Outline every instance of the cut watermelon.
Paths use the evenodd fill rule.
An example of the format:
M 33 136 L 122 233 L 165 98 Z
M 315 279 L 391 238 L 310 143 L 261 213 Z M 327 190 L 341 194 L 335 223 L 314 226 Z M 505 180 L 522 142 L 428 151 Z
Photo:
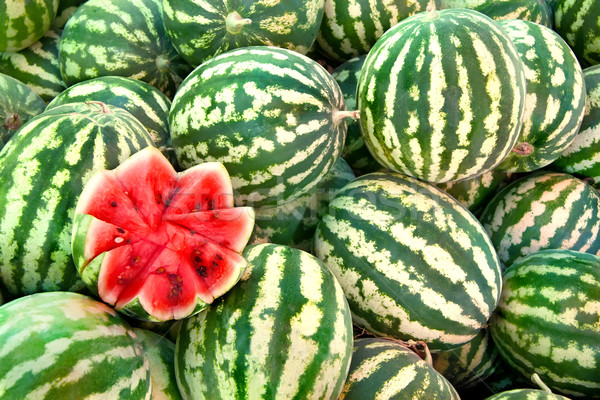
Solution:
M 182 319 L 202 310 L 237 283 L 246 265 L 246 260 L 240 254 L 248 242 L 254 226 L 254 210 L 249 207 L 234 207 L 233 193 L 229 174 L 223 165 L 217 162 L 200 164 L 178 174 L 157 148 L 149 147 L 135 154 L 114 170 L 105 170 L 92 177 L 83 190 L 76 209 L 72 244 L 74 261 L 83 280 L 102 300 L 129 315 L 142 319 L 157 320 Z

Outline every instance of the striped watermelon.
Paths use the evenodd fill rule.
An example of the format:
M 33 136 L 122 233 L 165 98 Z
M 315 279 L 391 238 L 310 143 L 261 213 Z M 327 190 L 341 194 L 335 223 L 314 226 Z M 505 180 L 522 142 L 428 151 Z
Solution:
M 561 37 L 549 28 L 529 21 L 514 20 L 498 22 L 512 39 L 524 65 L 527 84 L 526 103 L 523 127 L 514 149 L 497 168 L 501 170 L 515 172 L 527 172 L 546 166 L 556 159 L 572 143 L 584 117 L 586 94 L 583 72 L 575 55 Z
M 236 196 L 236 203 L 251 205 L 257 208 L 289 202 L 316 187 L 333 166 L 341 152 L 347 128 L 344 118 L 352 113 L 346 112 L 342 93 L 337 83 L 319 64 L 305 56 L 286 49 L 264 46 L 253 46 L 231 50 L 205 62 L 186 78 L 173 101 L 169 117 L 173 145 L 181 168 L 188 168 L 201 162 L 214 161 L 222 162 L 230 173 Z
M 484 230 L 472 214 L 454 199 L 434 186 L 406 176 L 390 173 L 374 173 L 361 176 L 339 190 L 317 228 L 314 247 L 315 253 L 334 273 L 344 289 L 356 324 L 379 336 L 388 336 L 403 340 L 424 340 L 433 351 L 444 350 L 464 344 L 474 338 L 484 326 L 496 306 L 500 293 L 500 265 L 492 245 Z
M 365 338 L 355 340 L 351 365 L 347 380 L 339 400 L 365 400 L 369 399 L 386 400 L 396 399 L 459 400 L 459 396 L 453 386 L 429 364 L 421 359 L 417 354 L 403 346 L 390 340 Z
M 540 171 L 528 175 L 510 184 L 497 193 L 483 211 L 480 220 L 489 235 L 502 263 L 506 268 L 519 258 L 536 252 L 543 249 L 568 249 L 600 255 L 600 194 L 588 184 L 567 174 Z
M 60 0 L 56 16 L 52 24 L 52 29 L 62 29 L 66 23 L 68 19 L 72 16 L 79 6 L 88 0 Z
M 585 114 L 579 132 L 572 143 L 551 166 L 552 169 L 559 171 L 573 174 L 580 177 L 590 179 L 596 188 L 600 188 L 600 164 L 597 159 L 600 152 L 600 65 L 587 68 L 583 71 L 585 80 L 586 94 L 586 101 Z
M 47 109 L 51 109 L 57 106 L 75 102 L 98 101 L 125 109 L 140 121 L 148 131 L 156 146 L 169 160 L 172 164 L 176 165 L 176 158 L 172 147 L 168 123 L 168 117 L 171 101 L 161 92 L 151 85 L 137 79 L 115 76 L 103 76 L 75 84 L 64 91 L 48 104 Z
M 45 102 L 30 88 L 20 81 L 4 74 L 0 73 L 0 151 L 6 143 L 22 125 L 35 116 L 43 112 L 46 106 Z
M 151 400 L 151 386 L 149 364 L 134 332 L 110 307 L 80 294 L 65 292 L 35 294 L 15 300 L 0 307 L 0 399 L 36 399 L 40 400 L 75 399 Z
M 553 24 L 553 19 L 552 10 L 545 0 L 442 0 L 444 8 L 467 8 L 475 10 L 484 14 L 495 20 L 512 20 L 516 19 L 530 21 L 552 28 Z
M 241 253 L 249 239 L 254 225 L 254 209 L 247 207 L 233 209 L 233 194 L 228 173 L 221 163 L 204 163 L 178 174 L 165 157 L 153 146 L 142 150 L 130 157 L 113 170 L 101 170 L 87 182 L 78 200 L 73 220 L 72 253 L 76 268 L 85 284 L 104 301 L 123 313 L 137 318 L 162 321 L 185 318 L 202 310 L 237 283 L 246 265 Z
M 350 363 L 353 342 L 351 315 L 342 290 L 332 273 L 315 257 L 303 251 L 276 244 L 264 244 L 247 247 L 244 253 L 249 265 L 239 284 L 209 308 L 184 322 L 177 339 L 175 354 L 175 366 L 178 385 L 185 399 L 337 399 L 342 389 Z
M 568 250 L 544 250 L 518 260 L 504 272 L 501 300 L 490 321 L 490 327 L 493 338 L 503 358 L 525 376 L 537 373 L 543 382 L 551 389 L 573 397 L 600 398 L 600 346 L 600 307 L 600 258 L 594 255 Z
M 152 391 L 152 400 L 181 400 L 182 398 L 178 388 L 175 375 L 174 362 L 175 345 L 165 337 L 150 331 L 144 329 L 134 328 L 133 330 L 144 350 L 144 353 L 149 362 L 150 375 Z
M 378 39 L 394 25 L 410 16 L 424 11 L 429 7 L 441 9 L 441 0 L 394 0 L 382 1 L 360 0 L 325 0 L 325 12 L 316 42 L 319 51 L 331 59 L 342 62 L 363 54 L 367 54 Z
M 361 128 L 366 144 L 374 158 L 386 168 L 428 181 L 438 183 L 474 177 L 492 169 L 508 155 L 517 140 L 522 124 L 526 84 L 522 63 L 510 39 L 496 22 L 476 11 L 465 9 L 448 9 L 423 13 L 407 18 L 386 32 L 369 53 L 361 72 L 357 94 Z
M 61 31 L 49 30 L 44 35 L 39 41 L 20 51 L 0 53 L 0 72 L 13 77 L 21 81 L 30 87 L 47 103 L 66 88 L 60 72 L 58 57 L 58 53 Z
M 132 154 L 144 147 L 152 145 L 152 141 L 144 127 L 128 111 L 96 103 L 72 103 L 45 112 L 30 120 L 0 152 L 0 254 L 0 277 L 10 296 L 19 296 L 41 291 L 72 290 L 83 290 L 83 284 L 77 275 L 71 255 L 72 217 L 78 197 L 85 183 L 98 170 L 115 167 Z
M 265 1 L 243 0 L 234 2 L 223 0 L 164 0 L 164 24 L 169 37 L 179 53 L 191 65 L 196 66 L 225 51 L 240 47 L 265 45 L 283 47 L 306 55 L 316 38 L 323 16 L 323 0 L 303 0 Z
M 568 398 L 556 394 L 550 393 L 544 390 L 532 389 L 514 389 L 514 390 L 503 392 L 489 397 L 484 400 L 569 400 Z
M 600 7 L 598 7 L 597 0 L 553 0 L 555 29 L 566 41 L 571 47 L 577 56 L 582 66 L 587 67 L 600 63 Z
M 50 27 L 56 15 L 59 3 L 59 0 L 21 0 L 17 1 L 11 0 L 0 0 L 0 52 L 13 51 L 19 51 L 31 45 L 40 39 Z
M 461 397 L 465 399 L 474 398 L 481 398 L 494 395 L 503 392 L 511 390 L 529 388 L 538 388 L 538 386 L 534 385 L 530 377 L 524 377 L 517 371 L 506 363 L 497 352 L 498 355 L 495 359 L 491 374 L 485 380 L 479 381 L 476 385 L 465 388 L 458 388 Z
M 59 48 L 59 57 L 61 74 L 67 86 L 96 77 L 113 75 L 134 78 L 144 81 L 154 86 L 171 98 L 184 77 L 190 72 L 191 68 L 177 53 L 167 36 L 163 26 L 162 7 L 162 0 L 89 0 L 80 6 L 65 25 Z
M 264 232 L 272 243 L 287 245 L 307 251 L 311 251 L 313 243 L 314 232 L 319 221 L 326 211 L 329 203 L 333 198 L 336 191 L 340 189 L 355 178 L 353 171 L 343 159 L 339 157 L 332 169 L 321 181 L 315 189 L 288 203 L 274 207 L 261 208 L 256 210 L 256 218 L 257 224 Z

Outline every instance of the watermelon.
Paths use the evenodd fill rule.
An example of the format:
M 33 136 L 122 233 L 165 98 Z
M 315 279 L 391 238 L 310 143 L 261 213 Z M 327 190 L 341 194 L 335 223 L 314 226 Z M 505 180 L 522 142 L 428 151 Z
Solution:
M 174 361 L 175 344 L 163 336 L 144 329 L 134 328 L 133 330 L 144 350 L 145 355 L 149 362 L 150 374 L 152 390 L 152 400 L 181 400 L 182 398 L 178 388 L 175 376 Z
M 33 90 L 20 81 L 7 75 L 0 73 L 0 150 L 19 128 L 30 119 L 44 111 L 46 104 Z
M 515 389 L 513 390 L 507 391 L 496 394 L 485 399 L 486 400 L 570 400 L 563 396 L 551 393 L 544 390 L 534 389 Z
M 31 45 L 40 39 L 49 28 L 56 15 L 59 3 L 59 0 L 21 0 L 17 1 L 11 0 L 0 0 L 0 52 L 13 51 L 19 51 Z
M 421 359 L 416 353 L 401 345 L 389 340 L 375 338 L 355 339 L 351 365 L 347 380 L 339 400 L 357 400 L 376 399 L 385 400 L 389 399 L 458 400 L 459 396 L 453 386 L 429 364 Z
M 501 355 L 513 367 L 526 377 L 536 373 L 551 390 L 575 397 L 595 398 L 600 397 L 600 333 L 600 308 L 600 256 L 568 250 L 542 250 L 516 261 L 504 273 L 501 300 L 490 321 L 491 333 Z
M 252 46 L 228 51 L 200 65 L 184 81 L 173 101 L 169 116 L 172 141 L 180 166 L 185 169 L 202 162 L 213 161 L 223 162 L 230 174 L 238 205 L 250 205 L 258 208 L 286 203 L 308 192 L 315 187 L 331 169 L 341 152 L 347 128 L 344 118 L 356 114 L 346 111 L 342 93 L 336 81 L 319 64 L 305 56 L 290 50 L 266 46 Z
M 341 287 L 327 267 L 312 255 L 297 249 L 275 244 L 262 244 L 247 247 L 243 253 L 248 261 L 248 267 L 237 286 L 204 311 L 184 321 L 177 338 L 175 354 L 175 366 L 177 381 L 183 397 L 187 399 L 325 399 L 333 400 L 338 398 L 349 368 L 353 342 L 351 315 Z
M 0 306 L 0 397 L 4 399 L 37 399 L 42 400 L 77 399 L 149 400 L 151 395 L 150 365 L 134 332 L 116 312 L 106 305 L 81 294 L 66 292 L 36 293 Z
M 28 85 L 32 89 L 47 103 L 66 88 L 60 73 L 58 57 L 58 53 L 61 31 L 48 30 L 40 40 L 28 47 L 18 52 L 8 52 L 0 53 L 0 72 L 13 77 Z
M 561 37 L 549 28 L 532 22 L 520 20 L 498 22 L 512 39 L 524 65 L 527 84 L 526 103 L 523 127 L 516 145 L 512 152 L 498 165 L 497 169 L 512 172 L 527 172 L 546 166 L 556 159 L 572 143 L 584 117 L 586 96 L 583 72 L 575 55 Z
M 84 282 L 107 303 L 126 314 L 142 319 L 158 320 L 181 319 L 198 312 L 237 283 L 246 265 L 246 261 L 240 254 L 248 241 L 254 226 L 254 211 L 251 207 L 233 208 L 233 197 L 228 173 L 221 163 L 207 163 L 196 166 L 178 174 L 164 156 L 156 148 L 150 147 L 135 154 L 113 170 L 100 172 L 92 177 L 83 190 L 75 211 L 72 246 L 75 265 Z
M 59 57 L 61 74 L 67 86 L 86 80 L 102 76 L 116 75 L 138 79 L 153 85 L 171 98 L 181 82 L 192 68 L 180 57 L 168 38 L 164 29 L 162 13 L 162 0 L 88 0 L 78 8 L 65 25 L 59 48 Z
M 323 17 L 323 0 L 307 0 L 263 1 L 244 0 L 233 2 L 221 0 L 164 0 L 164 24 L 169 37 L 177 50 L 189 64 L 196 66 L 225 51 L 240 47 L 265 45 L 283 47 L 303 54 L 307 53 L 315 40 Z
M 441 0 L 393 0 L 381 1 L 359 0 L 325 0 L 325 12 L 316 43 L 320 52 L 332 60 L 343 62 L 360 55 L 367 54 L 378 39 L 394 25 L 410 16 L 424 11 L 429 7 L 441 9 Z
M 600 188 L 600 164 L 597 159 L 600 152 L 600 64 L 583 70 L 585 80 L 586 94 L 586 104 L 584 117 L 578 133 L 575 137 L 572 143 L 550 167 L 554 170 L 572 174 L 591 181 L 596 188 Z
M 467 8 L 475 10 L 484 14 L 495 20 L 526 20 L 552 28 L 553 24 L 553 18 L 552 9 L 545 0 L 442 0 L 444 8 Z
M 512 41 L 496 22 L 476 11 L 465 9 L 448 9 L 417 14 L 400 22 L 385 33 L 369 53 L 361 71 L 357 93 L 357 107 L 360 111 L 360 124 L 366 145 L 376 160 L 388 169 L 428 181 L 438 183 L 471 178 L 491 170 L 505 158 L 514 146 L 519 135 L 524 111 L 526 83 L 523 67 Z
M 555 30 L 560 34 L 574 51 L 583 67 L 588 67 L 600 63 L 600 8 L 595 0 L 553 0 Z
M 588 184 L 568 174 L 538 171 L 516 180 L 498 192 L 485 208 L 480 217 L 480 221 L 488 233 L 502 263 L 506 268 L 519 258 L 536 252 L 543 249 L 568 249 L 600 255 L 600 194 Z
M 88 0 L 60 0 L 56 16 L 52 24 L 52 28 L 57 29 L 62 29 L 66 23 L 68 19 L 72 16 L 79 6 Z
M 168 123 L 168 117 L 171 101 L 161 92 L 151 85 L 137 79 L 115 76 L 103 76 L 75 84 L 62 92 L 52 101 L 48 104 L 47 110 L 60 105 L 76 102 L 98 101 L 125 109 L 140 121 L 148 131 L 156 146 L 166 156 L 172 164 L 176 165 L 176 159 L 171 142 Z
M 81 290 L 85 288 L 74 267 L 71 250 L 72 219 L 78 197 L 85 183 L 98 170 L 115 167 L 135 152 L 152 145 L 152 141 L 144 127 L 127 111 L 100 103 L 72 103 L 46 111 L 23 125 L 19 131 L 0 152 L 0 263 L 0 278 L 12 298 L 41 291 Z
M 357 178 L 338 191 L 317 227 L 314 246 L 315 253 L 335 274 L 345 292 L 356 324 L 379 336 L 387 336 L 402 340 L 425 341 L 433 352 L 461 346 L 475 337 L 487 322 L 498 302 L 501 281 L 499 261 L 486 232 L 472 214 L 454 199 L 433 185 L 396 173 L 371 173 Z

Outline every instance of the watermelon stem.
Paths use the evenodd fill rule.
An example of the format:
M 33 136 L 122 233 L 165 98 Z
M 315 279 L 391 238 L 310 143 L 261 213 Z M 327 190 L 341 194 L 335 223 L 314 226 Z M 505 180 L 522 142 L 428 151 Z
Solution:
M 6 129 L 16 130 L 20 128 L 22 124 L 22 120 L 18 114 L 15 113 L 8 117 L 6 122 L 3 128 Z
M 534 150 L 534 148 L 531 144 L 524 142 L 525 143 L 519 143 L 511 150 L 521 156 L 527 156 L 532 154 Z
M 537 373 L 533 373 L 531 377 L 532 381 L 536 384 L 544 391 L 548 393 L 552 393 L 551 389 L 543 382 Z
M 360 111 L 358 110 L 351 110 L 353 111 L 345 110 L 344 111 L 338 110 L 334 110 L 332 114 L 333 120 L 334 125 L 339 125 L 342 121 L 343 119 L 347 118 L 351 118 L 355 120 L 359 119 L 360 115 Z
M 85 104 L 88 105 L 95 105 L 99 107 L 102 114 L 110 114 L 111 112 L 110 108 L 104 103 L 100 101 L 86 101 Z
M 248 18 L 242 18 L 240 14 L 236 10 L 228 14 L 225 20 L 226 26 L 227 31 L 232 34 L 237 34 L 242 30 L 244 26 L 252 23 L 252 20 Z
M 156 64 L 157 68 L 160 72 L 165 73 L 169 70 L 170 62 L 169 60 L 162 55 L 159 55 L 156 59 Z

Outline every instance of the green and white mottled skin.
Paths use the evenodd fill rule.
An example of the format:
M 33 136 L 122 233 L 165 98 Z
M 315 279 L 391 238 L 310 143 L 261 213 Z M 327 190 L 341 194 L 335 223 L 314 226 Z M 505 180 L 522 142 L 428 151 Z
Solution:
M 585 113 L 586 91 L 583 72 L 575 55 L 564 40 L 555 32 L 549 28 L 529 21 L 513 20 L 498 22 L 512 39 L 523 63 L 527 82 L 527 91 L 525 101 L 525 110 L 523 127 L 516 145 L 512 152 L 498 165 L 497 169 L 510 172 L 528 172 L 546 166 L 556 159 L 573 141 L 578 131 Z
M 144 329 L 134 328 L 133 330 L 143 348 L 145 355 L 149 362 L 150 375 L 152 391 L 152 400 L 181 400 L 182 397 L 177 386 L 174 364 L 175 344 L 165 337 L 153 332 Z
M 243 254 L 249 265 L 240 282 L 208 309 L 186 320 L 182 326 L 176 343 L 175 364 L 178 384 L 184 399 L 254 400 L 260 399 L 337 399 L 342 389 L 349 368 L 353 341 L 351 316 L 343 291 L 333 275 L 317 258 L 303 251 L 276 244 L 263 244 L 246 247 Z
M 71 249 L 72 217 L 83 186 L 96 171 L 115 168 L 132 154 L 153 144 L 145 128 L 128 112 L 119 108 L 93 103 L 72 103 L 44 112 L 28 122 L 0 153 L 0 277 L 9 295 L 15 297 L 42 291 L 70 290 L 78 291 L 84 288 L 73 263 Z
M 495 20 L 512 20 L 516 19 L 530 21 L 552 28 L 553 24 L 552 8 L 543 0 L 442 0 L 443 8 L 467 8 L 475 10 L 484 14 Z
M 20 81 L 4 74 L 0 73 L 0 150 L 20 127 L 30 119 L 44 111 L 46 104 L 33 90 Z
M 331 269 L 344 289 L 356 324 L 379 336 L 387 336 L 403 340 L 424 340 L 433 352 L 460 346 L 475 337 L 486 323 L 496 306 L 500 293 L 501 276 L 499 262 L 492 245 L 483 228 L 471 213 L 453 198 L 433 185 L 396 173 L 374 173 L 361 176 L 339 190 L 317 228 L 314 247 L 315 254 Z
M 568 398 L 557 394 L 550 393 L 544 390 L 534 389 L 515 389 L 513 390 L 507 391 L 496 394 L 485 399 L 486 400 L 569 400 Z
M 600 163 L 598 159 L 600 152 L 600 64 L 583 70 L 585 79 L 586 95 L 586 103 L 584 117 L 579 131 L 574 140 L 571 144 L 551 166 L 552 169 L 563 172 L 570 173 L 583 178 L 591 179 L 596 188 L 600 188 Z
M 287 49 L 264 46 L 252 46 L 235 49 L 211 59 L 194 70 L 183 83 L 173 101 L 169 117 L 172 141 L 180 166 L 185 169 L 202 162 L 215 161 L 223 163 L 230 174 L 238 205 L 251 205 L 257 208 L 288 202 L 315 188 L 332 167 L 341 153 L 347 128 L 344 118 L 347 114 L 342 93 L 335 79 L 317 63 L 305 56 Z
M 477 217 L 486 205 L 492 199 L 499 189 L 505 186 L 510 178 L 511 174 L 499 171 L 495 169 L 484 173 L 474 178 L 459 181 L 437 184 L 438 187 L 448 193 L 471 211 Z
M 600 8 L 595 0 L 554 0 L 554 19 L 555 29 L 565 40 L 571 47 L 577 56 L 583 68 L 592 66 L 600 63 Z
M 361 0 L 325 0 L 325 12 L 316 43 L 319 51 L 332 60 L 342 62 L 363 54 L 367 54 L 378 39 L 394 25 L 410 16 L 425 11 L 429 8 L 441 9 L 441 0 L 389 0 L 383 1 Z
M 274 207 L 261 208 L 256 210 L 256 222 L 272 243 L 282 244 L 310 252 L 312 248 L 314 233 L 321 218 L 326 212 L 329 203 L 333 198 L 338 190 L 355 178 L 353 171 L 343 158 L 338 158 L 332 169 L 321 181 L 315 189 L 288 203 Z
M 490 237 L 501 261 L 506 268 L 519 258 L 544 249 L 568 249 L 600 255 L 600 194 L 590 185 L 568 174 L 540 171 L 525 176 L 511 183 L 496 194 L 483 211 L 480 220 Z
M 459 396 L 451 383 L 426 362 L 411 350 L 399 344 L 389 340 L 373 338 L 364 338 L 355 340 L 351 366 L 346 383 L 339 400 L 365 400 L 369 399 L 386 400 L 398 399 L 459 400 Z
M 166 96 L 156 88 L 142 81 L 136 79 L 116 76 L 103 76 L 75 84 L 64 91 L 48 104 L 47 111 L 57 106 L 75 102 L 98 101 L 125 109 L 140 121 L 148 131 L 156 146 L 172 163 L 177 162 L 171 142 L 168 123 L 168 118 L 171 102 Z
M 26 84 L 30 87 L 47 103 L 66 88 L 61 76 L 58 58 L 58 51 L 60 40 L 61 31 L 48 30 L 40 40 L 28 47 L 18 52 L 8 52 L 0 53 L 0 72 L 11 76 Z
M 501 300 L 490 321 L 491 334 L 501 355 L 510 365 L 527 377 L 537 372 L 542 382 L 552 390 L 574 397 L 597 398 L 600 394 L 600 330 L 600 307 L 600 258 L 594 255 L 568 250 L 543 250 L 517 261 L 504 272 Z
M 60 0 L 56 16 L 52 24 L 52 29 L 62 29 L 66 23 L 68 19 L 72 16 L 79 6 L 88 0 Z
M 168 38 L 163 26 L 162 9 L 162 0 L 89 0 L 82 4 L 66 23 L 61 39 L 59 51 L 60 70 L 65 83 L 69 86 L 82 81 L 102 76 L 123 76 L 141 80 L 155 86 L 171 99 L 182 81 L 191 70 L 190 66 L 180 57 Z
M 108 306 L 80 294 L 65 292 L 37 293 L 15 300 L 0 307 L 0 399 L 33 399 L 44 400 L 67 399 L 127 400 L 151 400 L 150 366 L 133 330 Z
M 377 172 L 383 168 L 372 156 L 366 146 L 363 139 L 358 121 L 351 121 L 348 125 L 346 139 L 342 153 L 342 157 L 348 162 L 357 175 L 373 172 Z M 332 75 L 338 83 L 343 93 L 347 109 L 352 110 L 356 110 L 356 91 L 361 70 L 367 55 L 362 55 L 353 58 L 345 62 L 334 70 Z
M 59 4 L 59 0 L 2 0 L 0 3 L 0 52 L 13 51 L 19 51 L 31 45 L 40 39 L 49 28 L 56 15 Z
M 164 22 L 167 33 L 179 53 L 190 65 L 197 66 L 219 54 L 235 48 L 262 45 L 283 47 L 306 55 L 315 40 L 323 17 L 323 0 L 164 0 Z
M 474 386 L 483 381 L 494 372 L 499 355 L 498 351 L 493 343 L 488 329 L 483 329 L 469 342 L 455 349 L 432 353 L 432 366 L 447 379 L 450 381 L 455 388 L 469 388 Z
M 369 53 L 361 72 L 357 94 L 361 128 L 367 147 L 376 160 L 388 169 L 431 182 L 438 183 L 471 178 L 491 170 L 505 158 L 513 147 L 521 129 L 525 103 L 525 76 L 522 64 L 511 40 L 495 21 L 476 11 L 465 9 L 449 9 L 422 13 L 405 19 L 386 32 Z

